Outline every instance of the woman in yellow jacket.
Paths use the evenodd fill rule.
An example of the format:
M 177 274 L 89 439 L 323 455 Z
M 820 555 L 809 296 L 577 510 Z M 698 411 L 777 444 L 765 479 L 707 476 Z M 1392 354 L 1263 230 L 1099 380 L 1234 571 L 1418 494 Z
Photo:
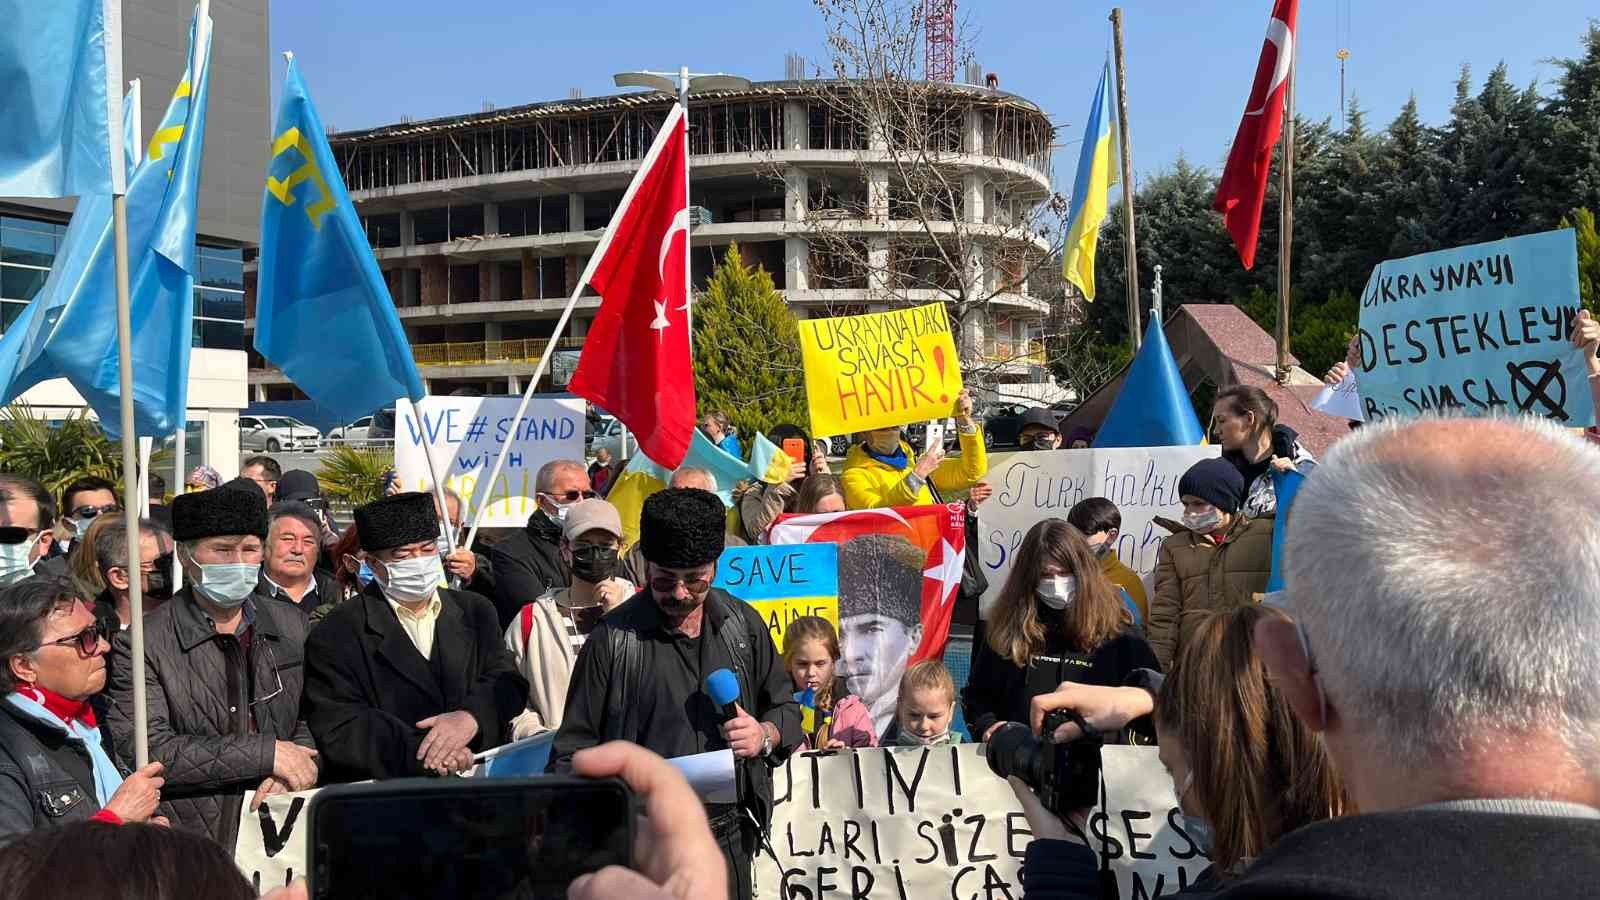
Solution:
M 956 412 L 961 452 L 960 459 L 945 459 L 942 448 L 933 448 L 919 459 L 903 440 L 899 426 L 865 432 L 865 441 L 850 448 L 841 477 L 847 507 L 851 509 L 930 505 L 936 502 L 929 484 L 948 500 L 948 495 L 971 487 L 987 473 L 987 458 L 981 429 L 972 417 L 973 403 L 969 393 L 964 391 L 958 396 Z

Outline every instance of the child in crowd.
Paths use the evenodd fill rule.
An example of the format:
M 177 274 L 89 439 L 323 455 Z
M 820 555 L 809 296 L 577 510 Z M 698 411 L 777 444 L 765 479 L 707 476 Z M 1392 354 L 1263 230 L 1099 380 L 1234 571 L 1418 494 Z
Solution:
M 841 653 L 837 635 L 831 623 L 818 616 L 804 616 L 791 623 L 784 632 L 783 651 L 785 666 L 792 678 L 797 700 L 802 702 L 802 723 L 805 734 L 802 749 L 821 748 L 826 749 L 867 748 L 877 746 L 877 740 L 867 707 L 856 696 L 848 694 L 841 679 L 836 678 L 835 671 Z M 809 707 L 803 702 L 807 693 L 813 698 Z
M 913 746 L 936 746 L 962 743 L 962 733 L 952 730 L 955 709 L 956 689 L 952 676 L 943 663 L 937 660 L 925 660 L 911 666 L 905 671 L 900 684 L 895 721 L 882 741 L 886 745 Z

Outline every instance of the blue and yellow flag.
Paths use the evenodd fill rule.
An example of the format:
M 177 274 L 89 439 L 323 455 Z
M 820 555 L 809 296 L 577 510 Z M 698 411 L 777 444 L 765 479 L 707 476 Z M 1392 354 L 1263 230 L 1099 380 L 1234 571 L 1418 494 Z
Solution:
M 326 140 L 324 128 L 291 57 L 271 148 L 263 200 L 254 348 L 283 371 L 302 392 L 336 417 L 350 421 L 392 404 L 401 397 L 419 401 L 426 393 L 395 307 Z
M 1111 67 L 1107 60 L 1086 124 L 1070 205 L 1066 238 L 1063 251 L 1063 277 L 1080 289 L 1086 299 L 1092 301 L 1095 296 L 1095 255 L 1100 228 L 1109 210 L 1109 193 L 1111 186 L 1117 183 L 1116 164 L 1117 147 L 1110 101 Z
M 696 429 L 688 452 L 681 467 L 699 468 L 710 472 L 717 482 L 718 494 L 728 508 L 730 529 L 737 525 L 737 516 L 733 494 L 735 486 L 741 481 L 758 480 L 774 483 L 787 479 L 791 462 L 785 454 L 761 434 L 757 434 L 752 447 L 752 457 L 748 463 L 719 448 Z M 641 451 L 630 460 L 607 494 L 607 498 L 620 512 L 624 530 L 624 543 L 630 545 L 638 539 L 638 529 L 643 503 L 650 495 L 666 489 L 673 471 L 655 462 Z
M 143 159 L 129 180 L 126 202 L 135 434 L 161 438 L 182 427 L 185 416 L 190 355 L 193 342 L 196 204 L 201 169 L 209 78 L 211 21 L 197 17 L 191 25 L 188 64 Z M 45 286 L 0 339 L 0 405 L 11 403 L 24 391 L 44 380 L 65 377 L 96 412 L 105 431 L 121 435 L 114 248 L 111 197 L 91 194 L 80 198 Z
M 817 727 L 815 688 L 807 687 L 801 692 L 796 697 L 801 709 L 802 729 L 807 735 L 815 734 Z

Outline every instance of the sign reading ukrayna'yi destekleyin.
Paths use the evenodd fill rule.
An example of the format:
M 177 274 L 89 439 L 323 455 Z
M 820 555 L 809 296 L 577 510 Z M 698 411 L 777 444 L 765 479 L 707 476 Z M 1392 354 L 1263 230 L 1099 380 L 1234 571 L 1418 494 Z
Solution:
M 834 436 L 942 418 L 950 415 L 963 383 L 948 315 L 941 302 L 921 306 L 870 314 L 802 320 L 798 323 L 812 431 L 817 436 Z
M 1367 421 L 1439 411 L 1483 415 L 1498 412 L 1526 413 L 1552 419 L 1574 428 L 1595 424 L 1583 353 L 1568 338 L 1580 305 L 1575 234 L 1569 228 L 1383 262 L 1374 270 L 1362 295 L 1359 338 L 1362 365 L 1358 381 L 1363 413 Z

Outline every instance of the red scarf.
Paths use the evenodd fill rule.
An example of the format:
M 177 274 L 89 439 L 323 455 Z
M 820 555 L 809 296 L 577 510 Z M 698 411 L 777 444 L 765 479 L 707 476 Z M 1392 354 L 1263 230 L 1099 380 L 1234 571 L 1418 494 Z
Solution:
M 18 692 L 41 704 L 50 712 L 65 722 L 76 720 L 91 728 L 98 727 L 95 715 L 91 705 L 87 699 L 80 701 L 72 700 L 48 689 L 34 685 L 18 687 Z

